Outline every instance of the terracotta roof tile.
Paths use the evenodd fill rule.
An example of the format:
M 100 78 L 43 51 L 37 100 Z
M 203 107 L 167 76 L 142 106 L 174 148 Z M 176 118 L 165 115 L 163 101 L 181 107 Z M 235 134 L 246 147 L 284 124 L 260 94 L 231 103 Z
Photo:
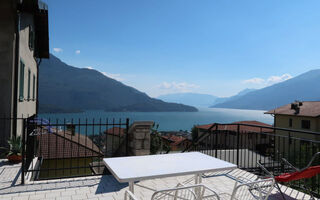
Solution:
M 103 154 L 100 150 L 97 145 L 95 145 L 89 137 L 76 133 L 73 135 L 68 131 L 62 132 L 64 131 L 56 131 L 56 130 L 51 133 L 42 133 L 39 135 L 37 137 L 40 143 L 40 147 L 38 150 L 38 156 L 42 156 L 44 159 L 65 158 L 80 157 L 84 157 L 103 156 Z
M 256 121 L 240 121 L 236 122 L 231 123 L 233 124 L 223 125 L 218 125 L 218 130 L 224 130 L 233 131 L 237 131 L 238 127 L 236 124 L 243 124 L 256 125 L 260 126 L 273 127 L 269 124 L 268 124 Z M 261 132 L 259 131 L 266 132 L 273 132 L 273 129 L 263 128 L 262 129 L 258 127 L 244 126 L 240 126 L 240 131 L 243 132 Z M 196 126 L 197 128 L 206 130 L 210 128 L 213 124 L 212 122 L 212 124 L 202 125 Z
M 182 142 L 186 140 L 188 140 L 188 139 L 182 136 L 170 135 L 168 136 L 161 136 L 164 138 L 168 140 L 173 142 L 172 145 L 178 145 Z
M 276 114 L 287 115 L 302 116 L 319 117 L 320 115 L 320 101 L 304 101 L 303 100 L 302 105 L 299 106 L 299 102 L 296 102 L 292 104 L 297 104 L 299 108 L 299 112 L 298 112 L 294 109 L 291 108 L 291 104 L 288 104 L 264 113 L 267 114 Z
M 113 127 L 109 129 L 104 132 L 105 133 L 112 135 L 119 136 L 120 134 L 121 138 L 125 133 L 126 129 L 125 128 L 117 127 Z

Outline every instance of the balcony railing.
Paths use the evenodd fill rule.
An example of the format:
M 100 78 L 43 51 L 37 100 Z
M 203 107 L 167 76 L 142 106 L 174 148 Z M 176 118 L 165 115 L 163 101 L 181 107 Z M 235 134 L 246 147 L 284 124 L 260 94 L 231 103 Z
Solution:
M 273 127 L 269 127 L 247 124 L 213 124 L 208 130 L 199 131 L 198 140 L 188 147 L 185 151 L 198 151 L 238 165 L 239 169 L 240 168 L 262 176 L 263 172 L 257 164 L 258 161 L 264 165 L 269 171 L 275 175 L 286 172 L 290 172 L 290 168 L 282 162 L 282 158 L 286 159 L 294 166 L 301 168 L 306 167 L 312 157 L 315 153 L 320 151 L 320 134 L 315 132 L 297 130 Z M 287 186 L 305 191 L 308 187 L 315 196 L 320 196 L 320 176 L 318 175 L 308 179 L 290 182 Z M 313 165 L 320 165 L 320 159 L 313 161 Z
M 129 119 L 124 120 L 104 119 L 65 120 L 49 120 L 33 118 L 23 119 L 22 150 L 22 184 L 26 179 L 33 180 L 39 180 L 74 177 L 82 176 L 99 175 L 107 173 L 104 166 L 102 159 L 108 157 L 124 156 L 128 154 L 128 137 Z

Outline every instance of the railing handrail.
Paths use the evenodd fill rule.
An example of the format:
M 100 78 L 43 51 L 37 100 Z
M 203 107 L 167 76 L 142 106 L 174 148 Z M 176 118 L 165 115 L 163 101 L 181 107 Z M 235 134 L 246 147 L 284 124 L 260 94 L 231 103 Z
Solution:
M 215 132 L 216 131 L 219 131 L 219 126 L 231 126 L 229 125 L 235 126 L 239 126 L 237 127 L 244 126 L 255 127 L 263 129 L 270 129 L 274 131 L 276 130 L 285 131 L 292 133 L 305 133 L 311 135 L 315 135 L 320 136 L 320 133 L 318 132 L 309 131 L 303 130 L 293 129 L 285 128 L 270 126 L 266 126 L 258 125 L 243 123 L 213 123 L 197 140 L 190 145 L 185 148 L 182 152 L 185 152 L 190 150 L 201 142 L 206 138 L 209 136 L 208 133 L 212 133 L 213 130 L 211 129 L 216 128 Z M 236 131 L 237 133 L 240 131 Z M 295 137 L 290 136 L 293 138 Z M 227 129 L 226 131 L 228 131 Z M 303 139 L 302 137 L 301 139 Z
M 214 125 L 219 125 L 217 126 L 222 125 L 222 126 L 225 125 L 233 125 L 238 126 L 236 125 L 242 126 L 246 126 L 262 128 L 266 129 L 279 130 L 291 132 L 304 133 L 316 135 L 319 135 L 320 137 L 320 132 L 309 131 L 305 130 L 295 129 L 284 128 L 271 126 L 267 126 L 257 125 L 242 123 L 214 123 Z M 212 126 L 209 128 L 210 129 Z

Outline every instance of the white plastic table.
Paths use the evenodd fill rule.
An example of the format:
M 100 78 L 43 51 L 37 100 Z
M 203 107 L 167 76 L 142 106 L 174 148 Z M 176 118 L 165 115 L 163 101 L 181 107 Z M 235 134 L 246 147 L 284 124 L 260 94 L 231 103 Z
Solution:
M 212 172 L 227 170 L 231 170 L 237 168 L 237 166 L 231 163 L 197 152 L 191 152 L 189 153 L 161 154 L 159 155 L 134 156 L 128 157 L 104 158 L 103 160 L 106 166 L 114 176 L 119 182 L 129 182 L 129 189 L 133 194 L 134 190 L 134 181 L 138 181 L 142 180 L 160 178 L 165 177 L 186 175 L 195 174 L 196 176 L 195 180 L 195 184 L 201 183 L 201 173 Z

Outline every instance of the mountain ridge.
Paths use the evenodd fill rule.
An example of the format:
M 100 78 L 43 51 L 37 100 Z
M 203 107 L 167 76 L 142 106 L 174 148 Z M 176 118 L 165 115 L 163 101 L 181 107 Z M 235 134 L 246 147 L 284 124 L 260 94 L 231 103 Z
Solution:
M 214 105 L 213 107 L 224 108 L 247 109 L 268 110 L 273 109 L 280 106 L 288 104 L 296 100 L 303 101 L 320 101 L 320 88 L 315 86 L 320 83 L 320 69 L 314 69 L 282 82 L 248 93 L 234 100 L 230 100 L 219 104 Z
M 131 111 L 152 111 L 159 106 L 157 110 L 159 112 L 165 111 L 186 112 L 194 112 L 198 111 L 195 107 L 180 104 L 168 103 L 149 97 L 148 95 L 122 83 L 106 76 L 97 70 L 84 68 L 79 68 L 66 64 L 58 58 L 51 54 L 49 59 L 42 60 L 39 72 L 39 111 L 54 112 L 57 110 L 72 111 L 80 111 L 94 109 L 102 109 L 108 111 L 128 111 L 127 107 Z M 139 103 L 145 103 L 145 108 L 133 106 Z
M 208 107 L 219 97 L 217 97 L 213 95 L 206 94 L 194 93 L 189 92 L 187 93 L 174 93 L 163 95 L 158 96 L 157 98 L 167 102 L 181 103 L 194 106 L 203 107 Z

